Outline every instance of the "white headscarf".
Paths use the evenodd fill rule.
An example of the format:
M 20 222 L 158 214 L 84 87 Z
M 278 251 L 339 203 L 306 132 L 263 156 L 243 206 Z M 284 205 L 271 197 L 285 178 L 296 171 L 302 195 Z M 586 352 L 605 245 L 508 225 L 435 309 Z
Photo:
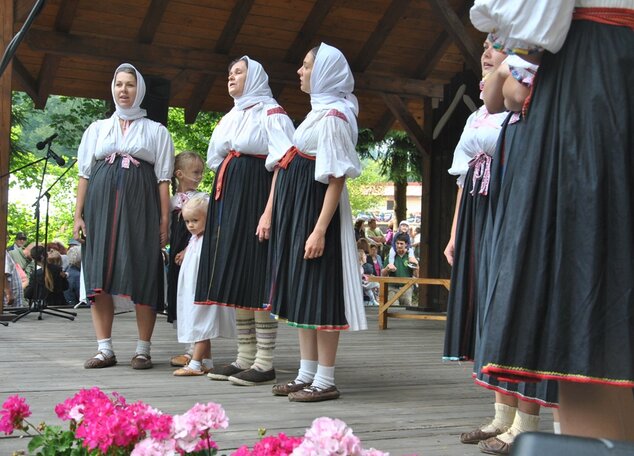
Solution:
M 336 109 L 345 114 L 356 136 L 358 134 L 357 119 L 359 108 L 356 96 L 352 93 L 354 89 L 354 78 L 345 56 L 336 48 L 322 42 L 317 52 L 310 78 L 311 92 L 311 105 L 313 110 L 328 109 Z
M 148 114 L 145 109 L 139 108 L 144 98 L 146 91 L 145 81 L 139 71 L 132 65 L 128 63 L 121 64 L 115 71 L 111 86 L 112 95 L 116 108 L 116 115 L 123 120 L 133 120 L 144 117 Z M 136 95 L 133 105 L 129 108 L 124 108 L 118 105 L 115 95 L 115 85 L 117 73 L 118 73 L 125 68 L 130 68 L 134 70 L 136 74 L 136 82 L 137 86 Z
M 278 104 L 272 96 L 272 92 L 269 86 L 269 80 L 268 75 L 260 63 L 252 59 L 245 55 L 240 60 L 246 60 L 247 64 L 247 71 L 243 94 L 238 97 L 234 97 L 234 101 L 235 109 L 242 110 L 261 102 L 271 104 Z

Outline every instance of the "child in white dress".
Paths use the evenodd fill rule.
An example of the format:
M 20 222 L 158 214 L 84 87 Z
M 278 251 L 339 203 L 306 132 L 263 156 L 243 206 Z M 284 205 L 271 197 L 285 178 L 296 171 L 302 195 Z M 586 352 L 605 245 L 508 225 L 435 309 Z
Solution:
M 228 307 L 194 304 L 194 297 L 198 272 L 198 267 L 207 217 L 208 195 L 199 193 L 191 197 L 182 207 L 182 216 L 188 230 L 192 235 L 184 254 L 178 279 L 177 304 L 177 315 L 178 340 L 182 343 L 195 343 L 192 358 L 186 366 L 174 371 L 174 376 L 199 376 L 207 374 L 213 366 L 213 362 L 211 354 L 211 338 L 236 336 L 235 323 L 235 309 Z

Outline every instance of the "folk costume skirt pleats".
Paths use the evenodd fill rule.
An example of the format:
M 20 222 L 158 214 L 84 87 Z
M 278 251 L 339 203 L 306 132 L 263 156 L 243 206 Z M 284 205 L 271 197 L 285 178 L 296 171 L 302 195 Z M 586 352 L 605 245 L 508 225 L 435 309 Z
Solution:
M 503 177 L 493 215 L 492 242 L 482 340 L 478 347 L 485 372 L 509 379 L 553 379 L 634 387 L 634 121 L 634 52 L 634 32 L 628 28 L 574 20 L 564 46 L 556 55 L 545 53 L 537 76 L 531 105 L 526 120 L 517 126 L 512 138 L 506 138 Z
M 315 259 L 304 259 L 305 243 L 312 232 L 320 214 L 328 185 L 315 181 L 315 161 L 297 154 L 285 170 L 280 168 L 276 182 L 270 255 L 270 301 L 273 315 L 280 319 L 287 321 L 289 325 L 309 329 L 348 329 L 345 311 L 340 220 L 340 207 L 336 209 L 325 235 L 325 246 L 323 255 Z
M 156 176 L 153 165 L 138 159 L 137 164 L 131 162 L 127 168 L 122 166 L 122 158 L 118 155 L 111 164 L 103 160 L 97 161 L 92 169 L 84 205 L 84 219 L 86 226 L 86 240 L 82 253 L 82 264 L 87 296 L 91 301 L 100 292 L 128 298 L 135 304 L 149 305 L 157 310 L 164 310 L 164 281 L 163 260 L 160 244 L 160 201 Z
M 175 263 L 175 259 L 176 255 L 184 250 L 187 246 L 191 236 L 182 217 L 180 208 L 171 212 L 170 236 L 169 257 L 167 276 L 167 321 L 171 323 L 177 319 L 177 301 L 178 279 L 179 273 L 181 266 Z
M 266 310 L 268 306 L 266 295 L 266 273 L 268 249 L 268 241 L 260 242 L 256 234 L 258 223 L 267 203 L 272 181 L 272 173 L 266 170 L 264 159 L 244 154 L 239 156 L 228 156 L 222 177 L 222 187 L 218 199 L 214 199 L 218 189 L 220 172 L 216 175 L 210 199 L 207 217 L 207 221 L 199 266 L 195 297 L 195 302 L 199 304 L 223 305 L 252 310 Z

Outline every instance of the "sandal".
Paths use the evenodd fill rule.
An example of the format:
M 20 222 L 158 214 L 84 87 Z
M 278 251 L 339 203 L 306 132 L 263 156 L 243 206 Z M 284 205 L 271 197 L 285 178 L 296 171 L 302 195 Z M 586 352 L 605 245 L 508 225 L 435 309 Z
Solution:
M 133 369 L 138 370 L 143 370 L 152 368 L 153 366 L 151 359 L 151 356 L 143 354 L 135 354 L 131 361 L 131 365 Z

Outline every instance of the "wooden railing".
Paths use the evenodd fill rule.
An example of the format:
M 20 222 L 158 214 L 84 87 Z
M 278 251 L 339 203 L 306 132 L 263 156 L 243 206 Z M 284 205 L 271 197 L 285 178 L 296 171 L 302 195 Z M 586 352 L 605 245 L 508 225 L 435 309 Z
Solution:
M 379 292 L 379 309 L 378 317 L 379 329 L 387 329 L 387 321 L 388 317 L 405 319 L 430 320 L 446 320 L 446 314 L 426 314 L 398 312 L 389 311 L 390 307 L 410 288 L 415 284 L 420 285 L 437 285 L 444 286 L 448 291 L 450 287 L 450 279 L 422 278 L 411 278 L 389 277 L 368 276 L 369 281 L 380 283 Z M 388 288 L 389 284 L 402 284 L 401 288 L 396 292 L 392 298 L 388 300 Z

